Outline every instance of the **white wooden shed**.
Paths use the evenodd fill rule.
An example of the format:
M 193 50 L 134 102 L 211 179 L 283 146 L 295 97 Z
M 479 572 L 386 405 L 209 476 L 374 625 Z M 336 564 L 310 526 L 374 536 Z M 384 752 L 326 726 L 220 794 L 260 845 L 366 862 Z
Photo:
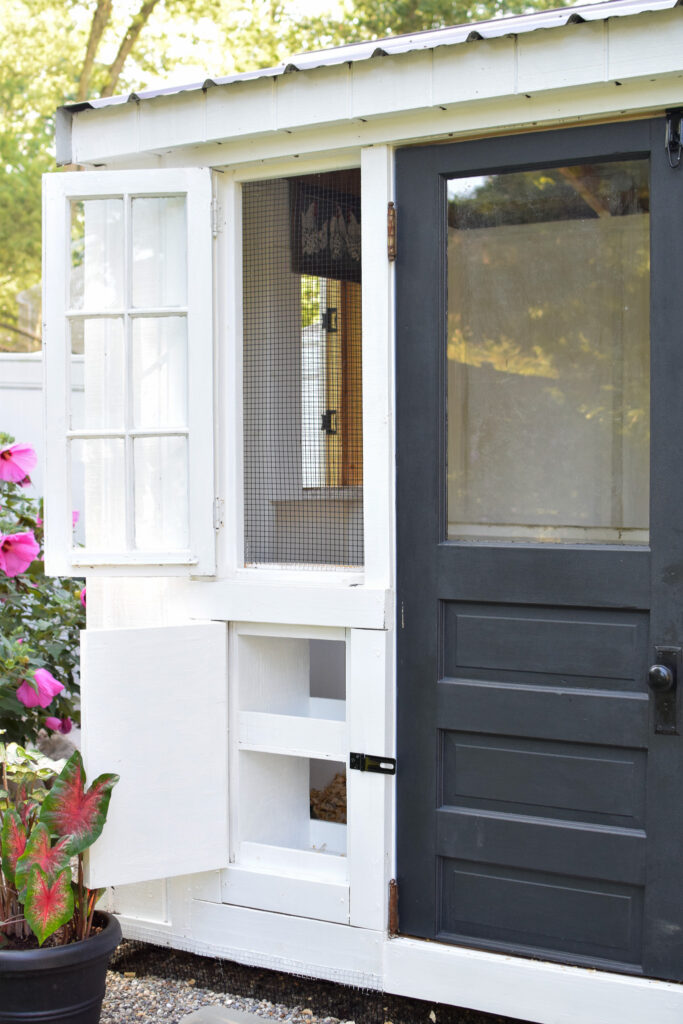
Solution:
M 84 752 L 88 773 L 121 773 L 105 834 L 89 859 L 90 885 L 108 885 L 126 936 L 297 973 L 553 1024 L 673 1024 L 683 1018 L 683 753 L 675 692 L 683 644 L 683 504 L 682 221 L 683 14 L 674 0 L 615 0 L 294 56 L 281 67 L 176 88 L 72 105 L 58 111 L 57 161 L 86 168 L 45 178 L 46 562 L 50 573 L 87 575 L 88 623 L 82 646 Z M 324 790 L 335 775 L 345 780 L 345 804 L 335 816 L 311 811 L 311 790 Z M 72 492 L 85 492 L 80 539 L 71 538 Z M 83 400 L 69 401 L 76 364 Z

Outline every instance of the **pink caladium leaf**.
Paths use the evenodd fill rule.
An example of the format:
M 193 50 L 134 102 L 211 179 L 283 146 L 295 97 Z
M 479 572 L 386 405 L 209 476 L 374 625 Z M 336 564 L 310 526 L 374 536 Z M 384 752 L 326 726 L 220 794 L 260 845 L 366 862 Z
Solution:
M 15 872 L 18 859 L 24 852 L 27 840 L 27 832 L 19 816 L 15 810 L 11 809 L 5 812 L 1 836 L 2 868 L 6 881 L 11 885 L 15 885 Z
M 72 842 L 70 836 L 61 838 L 52 846 L 48 828 L 43 823 L 38 823 L 34 828 L 29 837 L 23 854 L 18 859 L 15 870 L 15 886 L 22 902 L 25 898 L 25 891 L 31 869 L 36 863 L 43 870 L 51 883 L 69 865 L 72 854 Z
M 61 872 L 52 883 L 46 874 L 38 865 L 34 863 L 29 875 L 24 906 L 24 915 L 40 945 L 61 926 L 72 919 L 74 912 L 74 900 L 71 882 L 71 873 L 68 868 Z
M 120 778 L 115 774 L 104 774 L 98 777 L 86 792 L 85 786 L 86 778 L 80 753 L 77 749 L 67 762 L 42 805 L 40 819 L 54 836 L 71 836 L 71 854 L 77 854 L 89 847 L 100 835 L 104 826 L 112 790 Z

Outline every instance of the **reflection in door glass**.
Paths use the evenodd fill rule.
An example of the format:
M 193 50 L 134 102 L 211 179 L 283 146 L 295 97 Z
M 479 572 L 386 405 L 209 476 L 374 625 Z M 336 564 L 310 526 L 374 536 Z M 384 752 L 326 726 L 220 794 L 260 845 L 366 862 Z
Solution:
M 448 181 L 448 491 L 448 538 L 455 539 L 551 541 L 646 544 L 649 537 L 649 205 L 647 160 L 635 160 L 454 179 Z

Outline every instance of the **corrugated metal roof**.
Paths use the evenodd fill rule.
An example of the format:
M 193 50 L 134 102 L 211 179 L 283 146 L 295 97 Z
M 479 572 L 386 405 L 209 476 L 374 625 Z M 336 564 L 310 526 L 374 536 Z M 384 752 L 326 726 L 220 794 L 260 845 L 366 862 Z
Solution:
M 588 21 L 596 21 L 670 9 L 680 5 L 683 0 L 607 0 L 607 2 L 580 5 L 540 12 L 500 18 L 357 43 L 294 55 L 277 66 L 228 76 L 209 78 L 201 82 L 143 91 L 66 105 L 62 108 L 72 113 L 84 109 L 105 107 L 130 102 L 135 102 L 258 79 L 403 53 L 473 42 L 477 40 L 516 35 Z

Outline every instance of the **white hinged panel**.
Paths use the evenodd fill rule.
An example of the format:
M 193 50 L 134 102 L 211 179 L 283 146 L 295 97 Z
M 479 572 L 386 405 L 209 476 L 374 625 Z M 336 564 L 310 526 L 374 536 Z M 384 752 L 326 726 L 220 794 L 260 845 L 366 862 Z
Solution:
M 46 565 L 52 574 L 91 573 L 213 575 L 215 571 L 213 428 L 212 172 L 205 168 L 51 174 L 44 177 L 44 312 L 46 421 Z M 72 492 L 79 481 L 86 496 L 74 531 Z M 83 381 L 83 400 L 71 405 L 71 379 L 76 372 Z
M 89 782 L 103 772 L 117 772 L 121 778 L 113 792 L 104 833 L 88 853 L 88 884 L 91 888 L 124 884 L 224 868 L 228 863 L 227 810 L 227 627 L 225 623 L 196 623 L 191 625 L 140 629 L 85 630 L 82 634 L 82 685 L 83 755 Z

